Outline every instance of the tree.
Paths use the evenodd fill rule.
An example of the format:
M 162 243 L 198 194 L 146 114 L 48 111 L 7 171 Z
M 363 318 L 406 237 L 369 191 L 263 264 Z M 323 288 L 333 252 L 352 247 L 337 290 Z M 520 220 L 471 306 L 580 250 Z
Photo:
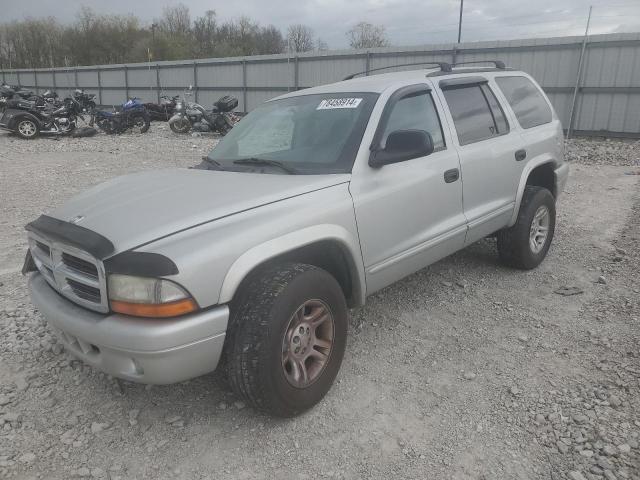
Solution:
M 294 52 L 305 52 L 313 50 L 314 46 L 314 31 L 309 27 L 302 24 L 295 24 L 290 26 L 289 25 L 287 39 L 289 48 Z
M 347 32 L 347 36 L 351 47 L 355 49 L 360 49 L 381 47 L 385 47 L 389 46 L 389 42 L 386 37 L 385 28 L 381 25 L 377 26 L 366 22 L 360 22 Z

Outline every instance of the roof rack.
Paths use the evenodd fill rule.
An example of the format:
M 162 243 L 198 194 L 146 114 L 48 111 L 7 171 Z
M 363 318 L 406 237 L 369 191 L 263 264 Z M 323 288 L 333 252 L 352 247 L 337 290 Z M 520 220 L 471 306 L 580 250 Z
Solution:
M 505 63 L 499 60 L 478 60 L 476 61 L 457 62 L 451 64 L 451 67 L 455 67 L 455 66 L 472 64 L 485 63 L 490 63 L 494 64 L 495 68 L 503 70 L 506 69 Z
M 444 62 L 418 62 L 416 63 L 411 63 L 395 65 L 386 66 L 355 73 L 349 75 L 343 78 L 343 81 L 352 79 L 358 75 L 367 74 L 373 72 L 392 68 L 410 66 L 427 65 L 431 65 L 438 66 L 442 72 L 452 72 L 451 64 Z

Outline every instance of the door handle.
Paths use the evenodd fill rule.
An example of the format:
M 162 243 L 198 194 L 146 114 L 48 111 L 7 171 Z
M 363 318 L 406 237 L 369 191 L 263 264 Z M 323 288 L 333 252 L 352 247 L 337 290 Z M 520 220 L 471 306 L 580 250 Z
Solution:
M 446 183 L 450 183 L 454 182 L 458 180 L 460 176 L 458 168 L 453 168 L 455 169 L 451 169 L 444 172 L 444 180 Z
M 521 161 L 525 159 L 527 154 L 527 153 L 525 149 L 521 149 L 515 152 L 515 160 L 517 161 Z

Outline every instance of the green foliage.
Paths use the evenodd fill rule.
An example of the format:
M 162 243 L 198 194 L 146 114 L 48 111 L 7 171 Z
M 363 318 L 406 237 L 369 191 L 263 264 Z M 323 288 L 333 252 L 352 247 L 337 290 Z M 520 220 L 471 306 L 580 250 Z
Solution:
M 28 19 L 0 24 L 0 69 L 19 68 L 36 68 L 142 62 L 148 61 L 150 53 L 153 61 L 282 53 L 287 46 L 280 31 L 273 24 L 265 27 L 244 16 L 236 20 L 219 22 L 215 12 L 211 10 L 192 20 L 187 6 L 179 4 L 164 9 L 162 17 L 154 21 L 151 25 L 143 26 L 137 17 L 130 15 L 101 15 L 86 7 L 80 9 L 74 22 L 70 25 L 62 25 L 53 18 Z

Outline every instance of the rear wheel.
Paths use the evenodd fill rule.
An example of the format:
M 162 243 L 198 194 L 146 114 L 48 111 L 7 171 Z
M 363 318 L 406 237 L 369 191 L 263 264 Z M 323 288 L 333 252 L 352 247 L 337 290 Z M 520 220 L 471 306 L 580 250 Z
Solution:
M 31 139 L 36 138 L 39 132 L 39 128 L 36 122 L 31 119 L 27 118 L 22 118 L 17 121 L 16 128 L 16 133 L 22 138 L 27 139 Z
M 254 407 L 277 416 L 288 417 L 296 415 L 310 408 L 320 401 L 329 390 L 339 370 L 345 349 L 348 317 L 345 299 L 340 286 L 333 276 L 321 269 L 311 265 L 291 263 L 277 266 L 263 271 L 248 282 L 235 303 L 225 347 L 227 375 L 232 389 L 248 403 Z
M 535 268 L 543 261 L 550 247 L 555 228 L 555 199 L 549 190 L 535 186 L 527 186 L 523 195 L 516 223 L 511 227 L 500 231 L 497 235 L 497 243 L 500 260 L 512 267 L 526 270 Z

